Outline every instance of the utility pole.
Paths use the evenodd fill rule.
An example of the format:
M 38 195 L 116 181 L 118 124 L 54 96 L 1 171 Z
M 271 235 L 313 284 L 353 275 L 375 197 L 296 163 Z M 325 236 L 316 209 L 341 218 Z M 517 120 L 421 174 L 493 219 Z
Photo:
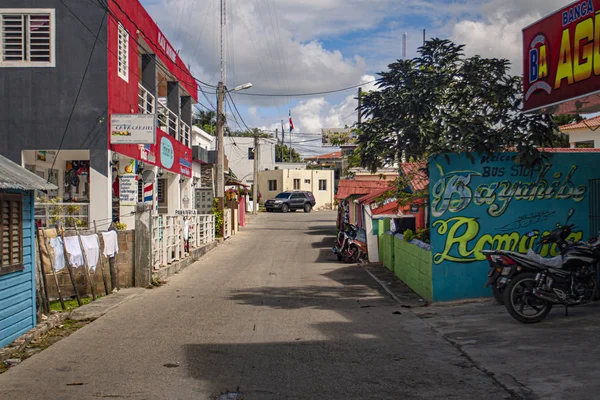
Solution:
M 217 196 L 219 203 L 219 208 L 223 210 L 224 204 L 224 128 L 224 86 L 223 82 L 219 82 L 217 92 L 218 92 L 217 107 L 217 145 L 218 149 L 217 158 Z
M 362 89 L 360 86 L 358 89 L 358 114 L 357 121 L 359 129 L 361 127 L 362 119 L 362 114 L 361 110 L 362 106 Z
M 258 179 L 259 157 L 260 152 L 259 148 L 260 144 L 259 143 L 259 139 L 258 135 L 254 135 L 254 155 L 253 188 L 253 214 L 257 216 L 258 210 Z
M 289 153 L 290 163 L 294 162 L 293 161 L 292 154 L 292 132 L 291 128 L 289 133 L 290 139 L 290 144 Z
M 226 43 L 224 36 L 226 29 L 226 17 L 225 0 L 221 0 L 220 5 L 220 11 L 221 61 L 220 70 L 221 68 L 221 80 L 218 84 L 217 91 L 218 98 L 217 99 L 217 152 L 217 197 L 220 210 L 224 210 L 224 142 L 223 144 L 224 136 L 224 95 L 226 76 L 226 51 L 225 47 Z

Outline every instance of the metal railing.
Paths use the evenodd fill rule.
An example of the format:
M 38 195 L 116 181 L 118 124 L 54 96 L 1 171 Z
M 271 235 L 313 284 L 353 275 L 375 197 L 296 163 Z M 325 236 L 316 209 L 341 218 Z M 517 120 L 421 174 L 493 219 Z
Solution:
M 215 222 L 214 215 L 193 215 L 184 217 L 180 215 L 168 215 L 164 214 L 152 216 L 152 265 L 157 269 L 187 257 L 184 237 L 186 222 L 183 218 L 187 218 L 187 222 L 189 251 L 205 244 L 212 243 L 215 239 Z
M 155 105 L 156 101 L 154 96 L 140 84 L 138 84 L 138 112 L 144 114 L 155 114 Z
M 76 223 L 77 226 L 88 227 L 90 222 L 89 215 L 89 209 L 90 203 L 70 202 L 53 203 L 35 202 L 34 209 L 34 217 L 36 222 L 40 222 L 42 227 L 53 227 L 58 221 L 69 227 Z
M 181 120 L 180 129 L 180 138 L 177 139 L 185 145 L 185 146 L 190 147 L 190 141 L 191 129 L 189 125 L 182 121 Z
M 138 112 L 145 114 L 157 114 L 158 128 L 166 132 L 187 147 L 191 147 L 191 127 L 181 119 L 164 104 L 164 99 L 162 102 L 157 100 L 154 95 L 149 92 L 140 84 L 138 84 Z
M 232 230 L 233 218 L 232 211 L 233 210 L 225 208 L 223 214 L 223 238 L 225 239 L 229 238 L 232 234 Z

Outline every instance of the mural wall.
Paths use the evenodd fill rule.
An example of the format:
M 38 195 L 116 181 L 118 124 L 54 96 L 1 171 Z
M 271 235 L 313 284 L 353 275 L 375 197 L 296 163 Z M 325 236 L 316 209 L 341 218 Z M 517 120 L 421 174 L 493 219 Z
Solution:
M 465 154 L 449 154 L 449 164 L 444 157 L 431 158 L 429 163 L 431 215 L 431 237 L 433 264 L 433 292 L 435 301 L 440 301 L 492 295 L 490 289 L 484 289 L 489 265 L 480 250 L 501 248 L 525 253 L 532 247 L 543 256 L 557 255 L 555 246 L 546 245 L 538 248 L 538 239 L 561 223 L 565 223 L 569 209 L 576 210 L 570 221 L 576 225 L 571 239 L 587 239 L 589 222 L 588 180 L 600 177 L 600 153 L 552 153 L 547 161 L 530 168 L 515 163 L 516 153 L 500 153 L 491 157 L 478 155 L 473 163 Z

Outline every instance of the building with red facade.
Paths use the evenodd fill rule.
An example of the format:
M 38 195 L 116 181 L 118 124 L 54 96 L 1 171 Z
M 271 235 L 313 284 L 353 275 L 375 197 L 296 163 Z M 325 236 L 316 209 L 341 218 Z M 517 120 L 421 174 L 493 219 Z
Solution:
M 198 84 L 172 45 L 138 0 L 75 1 L 45 0 L 5 0 L 0 9 L 0 85 L 3 106 L 0 110 L 0 153 L 21 164 L 59 187 L 56 191 L 38 194 L 35 217 L 44 225 L 50 225 L 56 212 L 55 203 L 64 203 L 61 213 L 68 209 L 85 222 L 107 223 L 116 216 L 132 227 L 134 217 L 127 217 L 138 201 L 151 202 L 160 213 L 168 213 L 193 207 L 192 146 L 192 106 L 197 101 Z

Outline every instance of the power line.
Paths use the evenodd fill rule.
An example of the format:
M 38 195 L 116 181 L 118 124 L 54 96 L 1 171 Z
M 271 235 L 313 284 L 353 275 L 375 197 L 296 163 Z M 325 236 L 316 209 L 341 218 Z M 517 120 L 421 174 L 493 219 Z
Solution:
M 318 92 L 302 93 L 273 94 L 261 93 L 254 93 L 240 92 L 236 94 L 242 95 L 249 96 L 276 97 L 291 97 L 310 96 L 326 94 L 335 93 L 349 90 L 364 86 L 373 83 L 377 82 L 377 80 L 372 80 L 360 84 L 338 89 L 331 90 Z
M 53 170 L 57 159 L 60 152 L 64 143 L 73 115 L 84 84 L 93 56 L 99 36 L 102 30 L 107 13 L 105 12 L 102 19 L 95 37 L 94 43 L 90 52 L 84 73 L 81 81 L 69 116 L 55 157 L 51 166 L 51 170 Z M 64 4 L 63 0 L 60 1 Z
M 229 95 L 230 100 L 233 105 L 235 110 L 239 116 L 242 122 L 248 131 L 250 131 L 251 130 L 245 122 L 238 109 L 229 91 L 225 92 Z

